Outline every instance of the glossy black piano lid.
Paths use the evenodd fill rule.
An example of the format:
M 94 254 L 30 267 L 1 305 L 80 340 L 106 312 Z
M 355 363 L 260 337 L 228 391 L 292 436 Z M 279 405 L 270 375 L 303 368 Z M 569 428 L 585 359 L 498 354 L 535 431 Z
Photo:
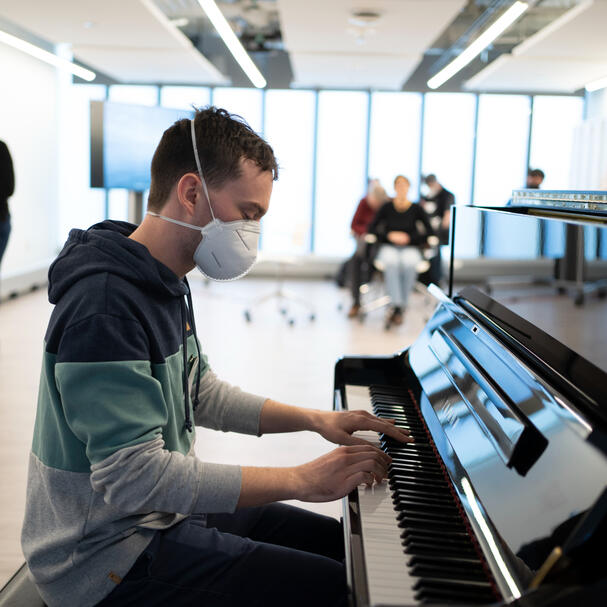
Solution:
M 472 314 L 480 315 L 510 341 L 509 346 L 517 348 L 528 364 L 541 372 L 587 416 L 604 428 L 607 424 L 607 333 L 607 290 L 600 281 L 607 278 L 607 226 L 607 217 L 600 214 L 577 216 L 551 209 L 549 217 L 537 217 L 538 209 L 469 207 L 456 208 L 453 232 L 450 295 Z M 583 302 L 577 301 L 579 293 L 574 289 L 563 292 L 553 280 L 565 253 L 568 226 L 579 226 L 583 234 L 584 270 L 591 286 L 601 287 L 583 296 Z M 567 276 L 572 277 L 570 267 Z

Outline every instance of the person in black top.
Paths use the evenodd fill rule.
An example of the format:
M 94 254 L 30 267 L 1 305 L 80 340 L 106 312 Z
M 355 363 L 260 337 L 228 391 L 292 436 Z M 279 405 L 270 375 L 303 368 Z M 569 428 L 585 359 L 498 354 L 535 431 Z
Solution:
M 423 197 L 422 206 L 431 219 L 431 223 L 440 241 L 440 244 L 448 244 L 450 220 L 450 208 L 456 202 L 453 193 L 443 187 L 438 181 L 434 174 L 429 174 L 423 179 L 429 190 L 428 195 Z
M 421 202 L 423 208 L 430 217 L 431 224 L 437 236 L 440 245 L 447 245 L 449 242 L 449 235 L 451 208 L 455 203 L 455 198 L 452 192 L 443 187 L 438 181 L 434 174 L 429 174 L 423 179 L 428 189 L 428 194 L 424 196 Z M 422 278 L 422 283 L 427 284 L 434 283 L 438 285 L 442 277 L 442 265 L 439 245 L 436 249 L 436 253 L 430 260 L 430 268 Z
M 8 198 L 13 195 L 15 182 L 12 160 L 7 146 L 4 142 L 0 140 L 0 264 L 7 245 L 9 236 L 11 230 L 10 217 L 8 206 Z
M 420 205 L 411 203 L 408 196 L 410 183 L 406 177 L 398 175 L 394 182 L 396 197 L 382 206 L 377 213 L 368 230 L 370 234 L 374 234 L 381 245 L 376 260 L 382 267 L 384 272 L 386 288 L 392 304 L 386 323 L 386 329 L 393 324 L 400 325 L 403 320 L 403 313 L 416 280 L 418 266 L 422 260 L 421 248 L 427 246 L 428 238 L 434 234 L 429 218 Z

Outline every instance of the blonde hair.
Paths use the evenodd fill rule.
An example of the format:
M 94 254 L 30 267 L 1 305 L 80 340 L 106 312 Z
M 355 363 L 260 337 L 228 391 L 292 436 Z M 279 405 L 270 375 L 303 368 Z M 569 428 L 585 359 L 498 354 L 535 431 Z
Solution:
M 376 200 L 381 203 L 385 202 L 388 198 L 386 191 L 380 184 L 376 183 L 371 186 L 367 194 L 372 197 Z

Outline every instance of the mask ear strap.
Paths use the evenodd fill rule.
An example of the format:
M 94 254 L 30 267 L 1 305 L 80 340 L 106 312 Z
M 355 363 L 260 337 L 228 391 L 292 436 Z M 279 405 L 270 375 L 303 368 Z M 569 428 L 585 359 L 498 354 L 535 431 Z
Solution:
M 152 211 L 147 211 L 147 214 L 156 217 L 160 218 L 164 220 L 181 226 L 186 227 L 200 231 L 202 231 L 202 228 L 165 216 Z
M 209 195 L 206 183 L 204 178 L 198 153 L 195 132 L 195 124 L 194 119 L 190 119 L 191 129 L 191 136 L 196 164 L 201 181 L 203 189 L 205 193 L 210 210 L 213 220 L 215 220 L 215 218 L 211 204 Z

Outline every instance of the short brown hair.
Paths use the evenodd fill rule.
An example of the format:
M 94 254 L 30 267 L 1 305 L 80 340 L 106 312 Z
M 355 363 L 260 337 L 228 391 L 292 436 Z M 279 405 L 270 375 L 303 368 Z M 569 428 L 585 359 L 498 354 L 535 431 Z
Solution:
M 268 143 L 261 137 L 239 116 L 231 114 L 224 109 L 209 106 L 195 111 L 194 121 L 198 152 L 205 181 L 209 187 L 221 187 L 228 179 L 238 179 L 241 174 L 240 160 L 244 159 L 253 160 L 262 171 L 271 171 L 274 180 L 278 179 L 278 165 L 272 149 Z M 192 145 L 190 119 L 183 119 L 176 122 L 165 131 L 155 151 L 151 165 L 151 182 L 148 204 L 149 210 L 158 211 L 164 206 L 175 183 L 185 174 L 189 172 L 198 173 Z

